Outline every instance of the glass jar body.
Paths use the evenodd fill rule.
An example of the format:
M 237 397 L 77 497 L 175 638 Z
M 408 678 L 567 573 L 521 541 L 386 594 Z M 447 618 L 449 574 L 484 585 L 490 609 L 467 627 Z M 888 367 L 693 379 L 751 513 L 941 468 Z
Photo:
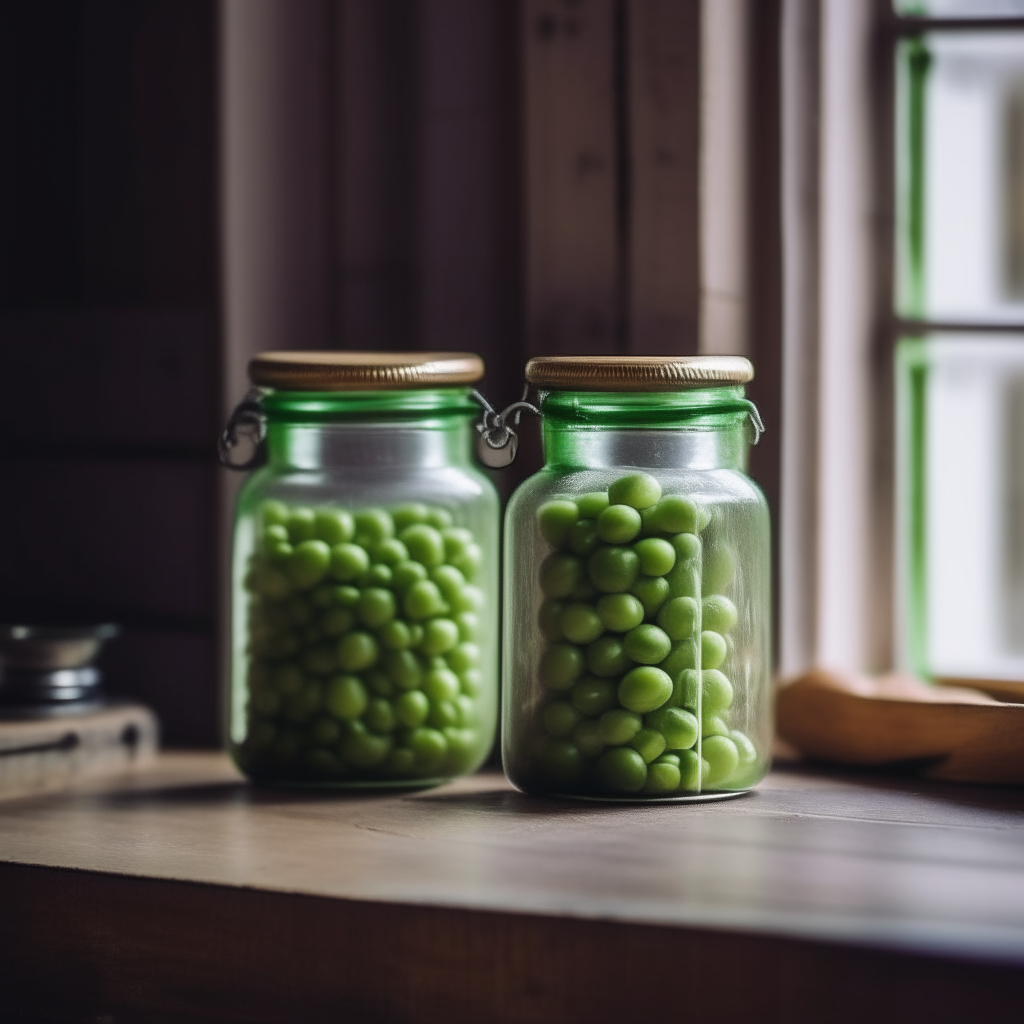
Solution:
M 322 422 L 273 422 L 268 425 L 269 463 L 250 478 L 239 495 L 234 536 L 230 709 L 230 746 L 237 764 L 250 778 L 262 782 L 349 787 L 429 785 L 476 770 L 486 757 L 494 739 L 497 715 L 498 499 L 491 483 L 471 462 L 472 406 L 458 414 L 385 417 L 398 399 L 388 394 L 378 420 L 365 410 L 373 404 L 364 394 L 358 400 L 361 416 Z
M 761 490 L 745 475 L 746 414 L 733 411 L 673 419 L 672 408 L 680 396 L 661 396 L 667 408 L 647 426 L 641 412 L 660 396 L 558 395 L 558 415 L 544 416 L 546 467 L 516 490 L 506 512 L 503 732 L 503 762 L 510 781 L 527 792 L 609 799 L 707 799 L 745 791 L 762 779 L 768 768 L 772 729 L 770 678 L 770 543 L 768 509 Z M 620 412 L 604 419 L 591 405 Z

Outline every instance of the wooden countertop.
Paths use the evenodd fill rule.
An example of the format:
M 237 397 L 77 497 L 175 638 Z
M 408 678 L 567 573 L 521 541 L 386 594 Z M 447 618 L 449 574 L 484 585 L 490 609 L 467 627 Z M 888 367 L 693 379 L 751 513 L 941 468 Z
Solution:
M 55 795 L 0 804 L 0 960 L 12 967 L 12 1007 L 53 1020 L 335 1020 L 341 1007 L 358 1008 L 352 1020 L 603 1020 L 675 1006 L 716 1013 L 730 1005 L 766 1020 L 845 1020 L 856 1011 L 880 1020 L 905 997 L 940 1021 L 969 1005 L 973 1015 L 1024 1007 L 1024 791 L 776 769 L 754 794 L 721 803 L 637 807 L 539 800 L 516 793 L 498 774 L 484 774 L 431 791 L 350 795 L 252 789 L 219 754 L 168 754 L 151 769 Z M 838 1001 L 831 985 L 851 990 Z

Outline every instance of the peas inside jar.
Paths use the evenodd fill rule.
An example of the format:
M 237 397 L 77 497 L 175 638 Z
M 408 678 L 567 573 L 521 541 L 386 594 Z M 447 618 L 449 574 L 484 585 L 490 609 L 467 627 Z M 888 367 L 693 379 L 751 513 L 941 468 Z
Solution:
M 541 393 L 546 467 L 514 495 L 507 514 L 504 763 L 511 780 L 526 791 L 604 799 L 691 800 L 738 794 L 758 782 L 766 770 L 771 727 L 769 695 L 767 513 L 762 494 L 743 473 L 747 411 L 740 388 L 692 388 L 653 394 L 579 392 L 580 359 L 550 359 L 538 385 L 556 383 L 567 363 L 573 388 Z M 726 369 L 734 375 L 750 371 L 745 359 Z

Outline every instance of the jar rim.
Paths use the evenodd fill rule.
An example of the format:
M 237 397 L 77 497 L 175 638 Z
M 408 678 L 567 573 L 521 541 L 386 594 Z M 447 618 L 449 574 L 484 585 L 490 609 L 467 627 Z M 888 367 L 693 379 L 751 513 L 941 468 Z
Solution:
M 562 389 L 591 392 L 665 392 L 689 389 L 747 384 L 755 376 L 751 361 L 742 356 L 584 356 L 542 356 L 532 358 L 527 364 L 525 373 L 527 382 L 541 389 Z
M 484 374 L 484 362 L 478 354 L 466 352 L 377 352 L 325 350 L 321 351 L 268 351 L 257 354 L 250 362 L 248 368 L 250 379 L 258 386 L 298 392 L 336 392 L 400 390 L 471 384 L 480 380 Z

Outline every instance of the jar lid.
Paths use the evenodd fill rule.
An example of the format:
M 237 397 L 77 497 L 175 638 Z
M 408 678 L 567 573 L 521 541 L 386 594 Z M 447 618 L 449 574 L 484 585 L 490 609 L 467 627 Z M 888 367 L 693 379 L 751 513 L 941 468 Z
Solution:
M 260 353 L 249 362 L 248 372 L 253 384 L 285 390 L 321 392 L 411 389 L 470 384 L 480 380 L 484 373 L 484 362 L 477 354 L 458 352 L 368 352 L 326 350 L 322 351 L 272 351 Z
M 753 364 L 745 357 L 737 356 L 543 356 L 530 359 L 525 370 L 526 381 L 540 388 L 591 391 L 635 391 L 660 392 L 721 385 L 738 385 L 752 381 L 754 374 Z

